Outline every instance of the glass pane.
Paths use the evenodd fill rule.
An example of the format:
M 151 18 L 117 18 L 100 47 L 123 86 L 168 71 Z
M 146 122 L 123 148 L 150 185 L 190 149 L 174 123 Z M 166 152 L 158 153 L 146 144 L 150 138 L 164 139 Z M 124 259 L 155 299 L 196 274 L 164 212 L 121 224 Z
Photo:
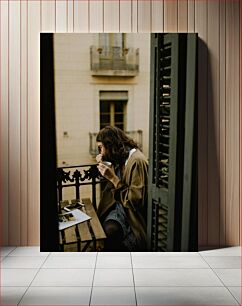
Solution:
M 113 45 L 114 47 L 118 47 L 122 48 L 123 46 L 123 34 L 121 33 L 116 33 L 114 34 L 113 35 Z
M 104 114 L 100 114 L 100 124 L 110 125 L 110 115 L 109 114 L 105 115 Z
M 109 113 L 110 111 L 110 102 L 108 101 L 100 101 L 100 113 Z
M 115 104 L 115 113 L 120 112 L 122 112 L 123 114 L 124 110 L 124 102 L 120 101 L 116 101 Z
M 100 129 L 104 128 L 106 125 L 107 124 L 100 124 Z
M 122 124 L 116 124 L 114 125 L 122 130 L 124 129 L 124 125 Z
M 99 36 L 99 46 L 104 47 L 104 46 L 108 47 L 110 44 L 110 38 L 109 34 L 104 33 L 100 33 Z
M 118 123 L 123 124 L 123 114 L 115 114 L 115 124 L 120 124 Z

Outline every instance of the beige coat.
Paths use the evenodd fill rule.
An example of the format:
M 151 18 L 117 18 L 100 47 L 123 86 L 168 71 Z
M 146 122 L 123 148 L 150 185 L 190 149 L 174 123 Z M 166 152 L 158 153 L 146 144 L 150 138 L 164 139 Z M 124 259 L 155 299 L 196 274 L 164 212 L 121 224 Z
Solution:
M 120 202 L 123 206 L 125 210 L 129 223 L 136 237 L 138 242 L 137 251 L 142 251 L 146 250 L 146 243 L 147 235 L 146 231 L 147 215 L 147 200 L 148 178 L 148 164 L 147 160 L 141 151 L 137 149 L 131 156 L 128 161 L 124 169 L 123 175 L 121 183 L 117 189 L 115 189 L 112 183 L 108 182 L 103 191 L 99 206 L 97 212 L 100 218 L 104 215 L 107 211 L 116 201 Z

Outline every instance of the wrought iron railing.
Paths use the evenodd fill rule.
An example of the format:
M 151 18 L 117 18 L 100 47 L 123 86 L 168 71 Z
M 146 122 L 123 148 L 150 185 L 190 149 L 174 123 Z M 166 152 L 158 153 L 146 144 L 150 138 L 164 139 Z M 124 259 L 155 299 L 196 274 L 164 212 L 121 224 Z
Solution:
M 135 131 L 126 131 L 125 133 L 131 138 L 135 141 L 136 141 L 138 145 L 141 150 L 143 149 L 143 134 L 142 130 L 137 130 Z M 94 157 L 98 154 L 98 150 L 96 142 L 96 139 L 97 133 L 89 133 L 89 153 Z
M 57 167 L 57 187 L 59 204 L 63 199 L 63 188 L 75 187 L 75 199 L 81 199 L 81 195 L 80 186 L 87 185 L 91 185 L 92 189 L 92 203 L 95 209 L 97 208 L 96 197 L 96 186 L 101 183 L 105 181 L 105 180 L 100 174 L 97 168 L 97 164 L 91 164 L 87 165 L 70 166 L 62 167 Z
M 100 47 L 102 46 L 91 46 L 90 48 L 91 70 L 93 75 L 114 75 L 133 76 L 137 75 L 139 70 L 139 49 L 131 48 L 112 47 L 106 46 Z M 112 72 L 115 71 L 115 73 Z

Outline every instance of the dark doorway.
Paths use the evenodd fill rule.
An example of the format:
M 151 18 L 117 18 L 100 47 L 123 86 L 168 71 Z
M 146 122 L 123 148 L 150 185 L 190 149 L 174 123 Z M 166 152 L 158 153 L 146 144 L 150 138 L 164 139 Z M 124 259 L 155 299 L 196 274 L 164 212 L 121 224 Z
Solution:
M 41 168 L 40 171 L 41 178 L 40 179 L 40 216 L 41 220 L 40 229 L 40 241 L 41 251 L 59 251 L 58 222 L 57 195 L 56 161 L 56 142 L 55 119 L 54 84 L 54 71 L 53 67 L 54 63 L 53 54 L 53 34 L 40 34 L 40 46 L 41 50 L 40 65 L 41 68 L 40 73 L 40 102 L 41 106 L 40 125 L 41 130 L 40 141 L 41 152 L 40 157 Z

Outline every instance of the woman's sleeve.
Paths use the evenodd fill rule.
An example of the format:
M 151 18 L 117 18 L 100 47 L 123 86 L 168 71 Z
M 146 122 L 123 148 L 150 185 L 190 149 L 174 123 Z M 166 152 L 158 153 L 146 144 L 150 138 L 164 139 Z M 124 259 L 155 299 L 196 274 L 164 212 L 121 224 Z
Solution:
M 123 206 L 130 209 L 135 210 L 140 207 L 147 192 L 148 172 L 148 166 L 146 162 L 142 161 L 136 161 L 131 168 L 129 180 L 127 184 L 124 184 L 123 181 L 115 191 L 115 196 L 116 200 L 120 202 Z

